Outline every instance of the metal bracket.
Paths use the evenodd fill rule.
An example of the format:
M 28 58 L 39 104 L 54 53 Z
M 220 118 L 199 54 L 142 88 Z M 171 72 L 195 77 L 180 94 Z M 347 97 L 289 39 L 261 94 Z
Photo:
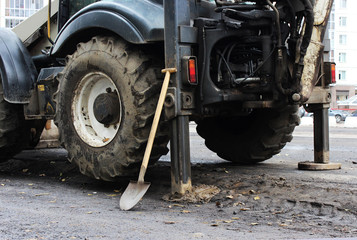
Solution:
M 194 103 L 194 93 L 190 92 L 181 92 L 181 103 L 182 109 L 189 110 L 189 109 L 193 109 L 195 108 Z M 186 113 L 188 114 L 184 114 L 187 115 L 192 114 L 190 113 Z
M 179 115 L 185 116 L 192 115 L 192 111 L 189 111 L 195 108 L 194 93 L 190 92 L 185 92 L 181 91 L 180 98 L 179 100 L 176 92 L 177 89 L 174 87 L 169 87 L 165 100 L 164 106 L 166 107 L 164 108 L 165 114 L 165 120 L 170 120 L 174 118 Z M 179 112 L 179 105 L 183 108 Z M 181 104 L 177 104 L 180 101 Z
M 328 88 L 325 87 L 315 86 L 310 97 L 308 101 L 303 104 L 325 104 L 325 103 L 329 104 L 331 101 L 331 95 L 329 86 Z
M 29 104 L 24 105 L 25 118 L 29 120 L 34 119 L 53 119 L 56 111 L 56 105 L 53 101 L 53 94 L 57 91 L 57 87 L 58 83 L 55 79 L 56 79 L 58 74 L 63 70 L 63 67 L 53 67 L 51 68 L 43 68 L 40 73 L 35 87 L 32 91 L 31 97 L 29 103 Z
M 179 42 L 182 43 L 197 43 L 197 28 L 189 26 L 181 25 L 177 27 L 179 27 Z
M 178 110 L 176 88 L 174 87 L 169 87 L 167 91 L 167 92 L 164 105 L 165 120 L 170 120 L 174 118 L 178 115 Z

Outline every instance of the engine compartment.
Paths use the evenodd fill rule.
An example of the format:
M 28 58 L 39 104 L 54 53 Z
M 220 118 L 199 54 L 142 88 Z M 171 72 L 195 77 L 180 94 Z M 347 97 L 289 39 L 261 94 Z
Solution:
M 220 19 L 199 18 L 195 19 L 194 26 L 198 28 L 198 37 L 199 41 L 198 48 L 200 62 L 199 69 L 201 84 L 200 92 L 203 106 L 230 101 L 242 103 L 249 101 L 258 104 L 247 104 L 252 107 L 260 108 L 262 105 L 261 101 L 268 102 L 272 106 L 278 101 L 290 102 L 297 98 L 300 91 L 300 82 L 303 69 L 303 62 L 311 36 L 313 24 L 313 12 L 310 0 L 292 1 L 288 0 L 272 1 L 258 0 L 260 1 L 242 1 L 230 2 L 216 1 L 217 7 L 215 11 L 220 13 Z

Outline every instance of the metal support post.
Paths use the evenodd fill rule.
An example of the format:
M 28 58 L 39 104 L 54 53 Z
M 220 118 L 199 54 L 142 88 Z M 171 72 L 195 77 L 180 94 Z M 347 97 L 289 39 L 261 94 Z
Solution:
M 170 144 L 171 154 L 171 190 L 172 194 L 183 194 L 187 191 L 190 191 L 192 187 L 191 180 L 190 150 L 189 135 L 189 131 L 188 124 L 189 120 L 187 116 L 180 116 L 172 120 L 171 131 L 171 140 Z
M 314 162 L 317 163 L 322 163 L 326 164 L 329 163 L 329 125 L 328 110 L 329 104 L 318 104 L 318 106 L 314 112 L 314 116 L 313 116 L 315 124 L 314 125 Z
M 164 1 L 165 21 L 165 62 L 166 68 L 177 68 L 177 73 L 172 75 L 169 91 L 171 95 L 171 99 L 174 103 L 174 117 L 171 121 L 171 142 L 170 146 L 171 156 L 171 194 L 182 194 L 192 190 L 191 177 L 189 138 L 189 117 L 181 111 L 182 107 L 181 94 L 182 85 L 181 76 L 181 60 L 183 56 L 189 56 L 191 53 L 191 45 L 180 42 L 179 29 L 182 26 L 190 26 L 190 5 L 188 0 L 172 0 L 168 1 Z
M 324 63 L 321 55 L 323 48 L 322 42 L 323 42 L 333 0 L 322 0 L 314 6 L 314 13 L 319 12 L 317 17 L 315 13 L 315 21 L 311 40 L 305 58 L 307 64 L 305 64 L 302 79 L 302 93 L 310 93 L 309 89 L 313 90 L 309 98 L 308 94 L 303 94 L 302 98 L 308 98 L 308 101 L 303 104 L 308 104 L 307 110 L 314 113 L 314 162 L 300 162 L 297 167 L 302 170 L 326 170 L 341 169 L 341 163 L 329 163 L 329 121 L 328 108 L 330 107 L 331 97 L 329 84 L 331 84 L 331 77 L 326 77 L 331 74 L 325 74 Z M 329 46 L 326 46 L 325 51 L 325 56 L 328 56 Z M 321 71 L 317 71 L 319 67 Z
M 332 170 L 341 168 L 341 163 L 330 163 L 329 160 L 329 114 L 328 116 L 329 103 L 319 103 L 317 104 L 309 104 L 309 109 L 313 112 L 314 116 L 314 162 L 300 162 L 297 167 L 301 170 Z

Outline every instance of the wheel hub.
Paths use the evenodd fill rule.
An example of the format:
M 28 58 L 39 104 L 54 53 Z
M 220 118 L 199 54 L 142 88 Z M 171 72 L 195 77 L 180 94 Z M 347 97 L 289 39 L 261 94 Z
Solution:
M 120 118 L 120 113 L 119 109 L 117 105 L 119 101 L 118 95 L 114 92 L 109 92 L 111 93 L 103 93 L 101 94 L 95 99 L 93 107 L 94 115 L 98 122 L 99 122 L 105 125 L 109 125 L 114 124 L 118 122 Z
M 72 112 L 73 125 L 79 137 L 88 145 L 94 147 L 102 147 L 110 143 L 115 137 L 119 130 L 122 116 L 121 112 L 122 110 L 120 92 L 111 78 L 106 74 L 99 72 L 90 72 L 80 80 L 75 90 L 71 108 Z

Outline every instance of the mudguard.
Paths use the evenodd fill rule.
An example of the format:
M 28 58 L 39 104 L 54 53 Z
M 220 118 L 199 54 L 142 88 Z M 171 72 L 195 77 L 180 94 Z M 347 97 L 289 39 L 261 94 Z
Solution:
M 30 98 L 30 91 L 34 85 L 37 78 L 37 71 L 31 57 L 29 53 L 15 33 L 8 29 L 0 28 L 0 65 L 2 84 L 4 93 L 4 97 L 8 102 L 15 103 L 28 103 Z
M 108 2 L 104 1 L 91 4 L 74 15 L 64 26 L 56 38 L 55 43 L 51 51 L 51 55 L 61 55 L 66 54 L 74 48 L 77 43 L 87 37 L 87 40 L 96 35 L 103 34 L 103 32 L 112 32 L 118 35 L 128 42 L 139 44 L 164 40 L 164 13 L 162 5 L 145 0 L 125 1 L 116 0 Z

